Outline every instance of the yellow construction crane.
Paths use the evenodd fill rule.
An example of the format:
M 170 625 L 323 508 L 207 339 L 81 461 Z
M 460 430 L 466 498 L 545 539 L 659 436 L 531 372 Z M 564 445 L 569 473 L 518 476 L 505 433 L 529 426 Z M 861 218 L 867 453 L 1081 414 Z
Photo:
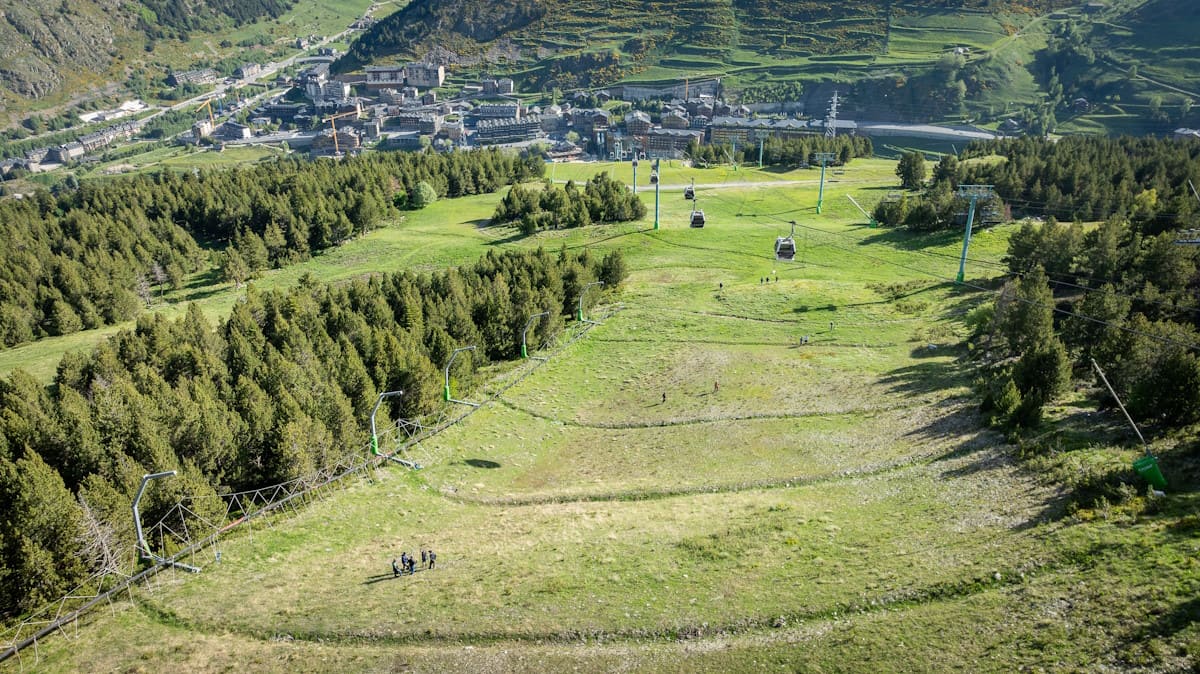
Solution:
M 211 104 L 213 100 L 212 98 L 208 98 L 196 108 L 197 113 L 198 112 L 203 109 L 207 109 L 208 115 L 211 123 L 215 128 L 215 118 L 211 110 Z
M 328 121 L 331 125 L 335 149 L 335 155 L 339 155 L 341 154 L 337 138 L 337 128 L 334 120 L 352 116 L 356 117 L 361 113 L 358 111 L 351 111 L 329 116 L 323 121 Z

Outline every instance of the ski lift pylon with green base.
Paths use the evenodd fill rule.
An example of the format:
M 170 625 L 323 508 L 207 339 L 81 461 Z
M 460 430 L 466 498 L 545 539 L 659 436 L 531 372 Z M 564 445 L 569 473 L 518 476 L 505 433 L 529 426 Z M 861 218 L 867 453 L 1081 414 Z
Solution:
M 1134 430 L 1144 449 L 1144 454 L 1132 462 L 1133 469 L 1153 487 L 1159 490 L 1166 490 L 1167 482 L 1161 471 L 1156 458 L 1151 452 L 1142 434 L 1109 382 L 1105 374 L 1093 357 L 1091 362 L 1095 370 L 1122 412 Z
M 1168 486 L 1159 466 L 1156 457 L 1151 454 L 1147 453 L 1133 461 L 1132 465 L 1135 471 L 1153 487 L 1160 490 L 1165 490 Z

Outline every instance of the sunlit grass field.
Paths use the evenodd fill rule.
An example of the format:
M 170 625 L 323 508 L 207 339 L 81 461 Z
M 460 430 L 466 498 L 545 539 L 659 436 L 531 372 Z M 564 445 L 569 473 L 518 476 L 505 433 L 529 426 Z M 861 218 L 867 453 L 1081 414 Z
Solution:
M 736 180 L 711 180 L 698 192 L 708 218 L 704 228 L 691 228 L 679 189 L 664 190 L 658 230 L 650 213 L 643 221 L 526 236 L 484 224 L 500 195 L 441 202 L 302 265 L 265 275 L 258 284 L 282 288 L 306 272 L 327 281 L 400 268 L 431 269 L 471 260 L 495 246 L 622 250 L 631 272 L 621 293 L 605 296 L 588 333 L 560 350 L 536 352 L 549 359 L 511 388 L 484 381 L 463 395 L 485 404 L 465 421 L 411 449 L 422 471 L 386 467 L 293 513 L 236 530 L 199 558 L 200 575 L 169 572 L 93 617 L 69 638 L 49 638 L 38 647 L 37 670 L 342 672 L 347 671 L 966 671 L 1188 669 L 1200 651 L 1193 615 L 1200 576 L 1195 554 L 1195 497 L 1185 490 L 1157 504 L 1072 511 L 1061 486 L 1015 458 L 1016 450 L 981 422 L 971 384 L 964 314 L 992 295 L 953 283 L 959 243 L 956 232 L 921 235 L 871 229 L 844 196 L 848 191 L 868 202 L 892 187 L 891 162 L 857 161 L 827 189 L 819 216 L 815 183 L 717 187 Z M 966 275 L 976 285 L 997 275 L 1011 225 L 975 236 Z M 394 579 L 389 566 L 400 551 L 437 550 L 438 568 Z M 773 242 L 795 219 L 798 254 L 792 263 L 773 259 Z M 202 301 L 206 311 L 219 316 L 238 293 L 225 288 Z M 1132 452 L 1104 445 L 1105 455 L 1125 462 Z
M 491 248 L 508 246 L 545 247 L 596 245 L 596 240 L 651 227 L 654 220 L 627 225 L 598 227 L 569 235 L 558 231 L 530 239 L 522 238 L 514 228 L 488 226 L 488 221 L 503 193 L 497 193 L 449 201 L 443 200 L 422 211 L 408 211 L 382 228 L 323 252 L 305 263 L 263 272 L 252 282 L 260 288 L 279 288 L 295 284 L 302 275 L 311 274 L 317 281 L 337 281 L 367 274 L 409 268 L 427 271 L 474 260 Z M 727 189 L 709 206 L 705 190 L 699 190 L 702 207 L 712 210 L 715 217 L 736 216 L 742 205 L 771 205 L 764 213 L 802 212 L 801 201 L 811 210 L 816 201 L 812 187 L 819 178 L 819 171 L 806 170 L 780 174 L 744 168 L 678 169 L 664 164 L 662 193 L 660 227 L 667 227 L 660 234 L 686 224 L 690 206 L 682 199 L 682 189 L 694 176 L 698 184 L 721 183 L 737 187 L 738 182 L 805 181 L 805 185 L 780 185 L 779 190 Z M 0 375 L 22 367 L 42 380 L 49 381 L 63 352 L 92 346 L 118 328 L 110 327 L 46 339 L 0 352 Z M 231 284 L 217 282 L 213 268 L 189 277 L 181 290 L 168 292 L 148 309 L 181 316 L 188 302 L 194 302 L 212 318 L 223 317 L 242 292 Z M 174 147 L 153 150 L 148 162 L 195 166 L 197 161 L 220 163 L 258 159 L 267 150 L 233 147 L 222 153 L 212 152 L 188 153 Z M 601 171 L 632 172 L 628 164 L 583 163 L 555 165 L 546 176 L 584 181 Z M 841 179 L 849 178 L 858 171 L 863 181 L 886 181 L 891 161 L 858 160 Z M 639 172 L 640 194 L 653 213 L 653 191 L 648 189 L 649 171 Z M 773 243 L 774 230 L 785 225 L 763 225 L 764 251 Z M 839 190 L 830 174 L 829 193 Z M 745 216 L 757 218 L 757 212 Z

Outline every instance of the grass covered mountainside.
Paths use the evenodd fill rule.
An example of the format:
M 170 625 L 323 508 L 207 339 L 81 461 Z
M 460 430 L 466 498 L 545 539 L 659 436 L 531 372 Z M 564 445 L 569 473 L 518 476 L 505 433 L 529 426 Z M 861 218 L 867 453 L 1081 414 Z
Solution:
M 626 83 L 657 84 L 706 77 L 721 77 L 726 92 L 746 103 L 799 99 L 806 111 L 824 111 L 835 87 L 845 99 L 843 113 L 849 118 L 971 122 L 993 126 L 1013 117 L 1032 133 L 1054 132 L 1158 134 L 1200 122 L 1188 100 L 1197 98 L 1190 74 L 1200 55 L 1192 38 L 1200 24 L 1200 6 L 1168 0 L 1117 0 L 1088 7 L 1072 0 L 1009 2 L 918 0 L 900 3 L 883 0 L 853 0 L 841 3 L 773 0 L 621 0 L 447 1 L 418 0 L 380 22 L 354 42 L 334 70 L 349 71 L 371 64 L 415 58 L 442 59 L 463 82 L 483 73 L 511 75 L 525 94 Z
M 466 327 L 473 316 L 446 312 L 429 299 L 377 302 L 389 278 L 438 277 L 466 304 L 492 304 L 503 284 L 476 286 L 437 270 L 480 261 L 475 269 L 503 269 L 505 259 L 589 255 L 593 260 L 620 251 L 629 273 L 619 294 L 590 309 L 578 340 L 529 350 L 537 359 L 475 367 L 479 352 L 464 353 L 452 368 L 454 394 L 481 406 L 456 424 L 407 448 L 419 472 L 389 462 L 317 492 L 309 502 L 222 531 L 217 544 L 184 558 L 202 571 L 165 570 L 9 662 L 11 671 L 368 672 L 1194 671 L 1200 658 L 1197 444 L 1193 430 L 1146 433 L 1170 483 L 1165 496 L 1151 495 L 1129 465 L 1142 449 L 1117 410 L 1097 410 L 1098 384 L 1088 377 L 1049 408 L 1043 425 L 1012 445 L 979 415 L 970 324 L 1004 297 L 999 285 L 1014 225 L 981 231 L 972 241 L 965 285 L 952 282 L 961 244 L 958 233 L 869 228 L 845 195 L 869 205 L 896 185 L 895 161 L 855 160 L 826 184 L 824 213 L 816 215 L 817 172 L 662 166 L 661 228 L 649 220 L 521 235 L 512 227 L 482 224 L 506 196 L 500 192 L 444 200 L 290 269 L 270 273 L 244 301 L 226 288 L 178 323 L 156 319 L 119 340 L 121 357 L 189 364 L 188 353 L 217 354 L 223 342 L 280 394 L 280 403 L 247 394 L 305 454 L 329 436 L 304 435 L 306 416 L 346 413 L 326 403 L 343 382 L 378 385 L 353 394 L 354 430 L 338 448 L 366 458 L 365 418 L 382 387 L 411 388 L 389 377 L 401 369 L 382 334 L 400 315 Z M 191 417 L 162 427 L 189 443 L 217 448 L 232 434 L 271 426 L 226 424 L 209 386 L 215 361 L 199 358 L 196 370 L 178 366 L 168 387 L 142 367 L 134 382 L 163 395 L 140 409 L 125 376 L 92 389 L 106 415 L 100 424 L 3 415 L 4 423 L 85 441 L 51 446 L 66 452 L 123 439 L 133 449 L 187 445 L 138 442 L 158 425 L 120 426 L 116 415 Z M 192 490 L 182 473 L 147 490 L 142 525 L 163 532 L 157 515 Z M 599 170 L 629 182 L 633 167 L 627 163 L 556 164 L 555 180 L 585 180 Z M 428 547 L 437 551 L 437 568 L 393 578 L 390 560 Z M 25 459 L 18 496 L 41 486 L 62 496 L 68 488 L 39 481 L 49 470 Z M 469 409 L 440 399 L 441 369 L 434 371 L 432 423 Z M 775 261 L 772 244 L 797 219 L 795 260 Z M 709 220 L 704 228 L 688 227 L 692 204 L 681 195 L 692 179 Z M 129 499 L 109 497 L 114 522 L 129 536 Z M 532 309 L 514 306 L 506 337 L 513 346 Z M 191 330 L 211 308 L 210 325 L 233 323 L 233 337 Z M 133 348 L 146 339 L 207 336 L 160 350 Z M 193 539 L 226 523 L 188 518 Z M 253 343 L 268 351 L 272 369 L 244 357 Z M 583 294 L 563 289 L 555 321 Z M 638 199 L 651 206 L 655 195 L 642 171 Z M 81 357 L 68 357 L 64 374 L 79 382 Z M 68 385 L 73 412 L 93 404 Z M 359 344 L 374 349 L 373 361 L 348 357 Z M 221 503 L 209 496 L 186 501 L 196 511 Z M 346 325 L 337 343 L 315 326 Z M 10 400 L 37 386 L 19 375 Z M 381 450 L 395 449 L 395 435 L 380 433 Z M 187 394 L 206 405 L 166 404 Z M 281 365 L 274 342 L 296 361 Z M 380 408 L 380 429 L 394 420 Z M 319 354 L 343 357 L 327 367 Z M 85 495 L 95 510 L 102 492 Z
M 149 51 L 154 40 L 165 38 L 186 39 L 191 31 L 212 31 L 266 17 L 278 17 L 292 5 L 292 0 L 146 0 L 136 3 L 111 0 L 4 0 L 0 4 L 0 85 L 23 97 L 38 98 L 92 75 L 104 73 L 125 57 L 124 50 L 133 42 L 145 42 Z
M 694 54 L 708 51 L 725 52 L 741 49 L 817 54 L 846 53 L 878 53 L 884 50 L 892 2 L 885 0 L 852 0 L 838 4 L 810 0 L 678 0 L 671 2 L 648 0 L 533 0 L 500 0 L 488 3 L 482 0 L 417 0 L 371 29 L 358 40 L 338 66 L 344 71 L 392 55 L 420 53 L 435 44 L 463 54 L 475 53 L 497 39 L 507 39 L 541 54 L 601 47 L 609 43 L 635 62 L 651 55 Z M 983 4 L 995 11 L 1038 11 L 1071 4 L 1062 0 L 1042 0 L 1020 3 L 964 0 L 955 5 L 965 8 Z M 912 7 L 943 7 L 941 0 L 914 0 Z

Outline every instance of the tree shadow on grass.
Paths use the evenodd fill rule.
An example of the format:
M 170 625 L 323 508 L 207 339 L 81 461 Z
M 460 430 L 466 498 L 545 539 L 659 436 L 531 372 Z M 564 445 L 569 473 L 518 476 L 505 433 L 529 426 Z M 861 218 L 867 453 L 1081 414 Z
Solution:
M 798 165 L 788 164 L 775 164 L 773 165 L 768 165 L 759 170 L 765 173 L 778 174 L 786 174 L 806 167 Z
M 942 300 L 941 305 L 940 316 L 945 319 L 958 318 L 963 317 L 986 301 L 994 298 L 994 294 L 986 291 L 998 290 L 1000 285 L 991 279 L 972 280 L 968 279 L 968 283 L 987 289 L 983 291 L 978 291 L 974 288 L 968 288 L 964 294 Z M 948 282 L 939 286 L 951 286 L 952 284 Z
M 227 290 L 229 285 L 219 279 L 219 270 L 211 269 L 195 276 L 183 286 L 183 290 L 176 296 L 170 298 L 171 304 L 182 304 L 201 300 Z
M 961 233 L 954 230 L 941 230 L 930 232 L 921 232 L 915 233 L 905 229 L 891 229 L 879 230 L 877 234 L 865 238 L 858 242 L 862 246 L 880 244 L 901 250 L 919 250 L 932 247 L 942 247 L 961 239 Z
M 890 392 L 912 395 L 924 394 L 963 386 L 970 383 L 957 363 L 939 360 L 935 361 L 920 362 L 893 370 L 881 378 L 880 382 L 888 387 Z
M 1200 597 L 1178 603 L 1170 609 L 1159 615 L 1135 633 L 1129 641 L 1133 643 L 1141 643 L 1154 638 L 1168 638 L 1196 623 L 1200 623 Z
M 464 464 L 475 468 L 488 469 L 495 469 L 501 466 L 498 462 L 482 459 L 474 459 L 467 459 L 462 462 Z
M 940 343 L 936 340 L 921 343 L 910 350 L 909 357 L 915 359 L 924 359 L 938 357 L 951 356 L 960 357 L 965 353 L 965 349 L 961 345 Z
M 488 240 L 485 245 L 490 246 L 504 246 L 521 240 L 526 238 L 526 235 L 519 230 L 517 230 L 505 237 Z
M 959 479 L 995 473 L 998 479 L 1011 480 L 1011 475 L 1005 475 L 1014 468 L 1024 489 L 1035 509 L 1033 513 L 1008 528 L 1016 532 L 1034 529 L 1046 523 L 1060 520 L 1066 513 L 1071 494 L 1065 488 L 1046 490 L 1040 475 L 1016 458 L 1004 437 L 995 430 L 987 428 L 974 400 L 969 398 L 960 398 L 954 409 L 938 416 L 926 425 L 908 433 L 921 439 L 948 441 L 949 449 L 932 460 L 932 466 L 938 471 L 938 477 L 951 487 Z
M 193 290 L 207 287 L 218 282 L 219 269 L 213 268 L 207 270 L 192 277 L 183 287 L 188 290 Z
M 909 431 L 906 436 L 925 441 L 937 441 L 958 440 L 953 449 L 935 459 L 939 461 L 962 456 L 983 448 L 991 446 L 1002 440 L 985 428 L 975 402 L 966 396 L 946 399 L 937 409 L 946 411 L 937 415 L 922 426 Z

